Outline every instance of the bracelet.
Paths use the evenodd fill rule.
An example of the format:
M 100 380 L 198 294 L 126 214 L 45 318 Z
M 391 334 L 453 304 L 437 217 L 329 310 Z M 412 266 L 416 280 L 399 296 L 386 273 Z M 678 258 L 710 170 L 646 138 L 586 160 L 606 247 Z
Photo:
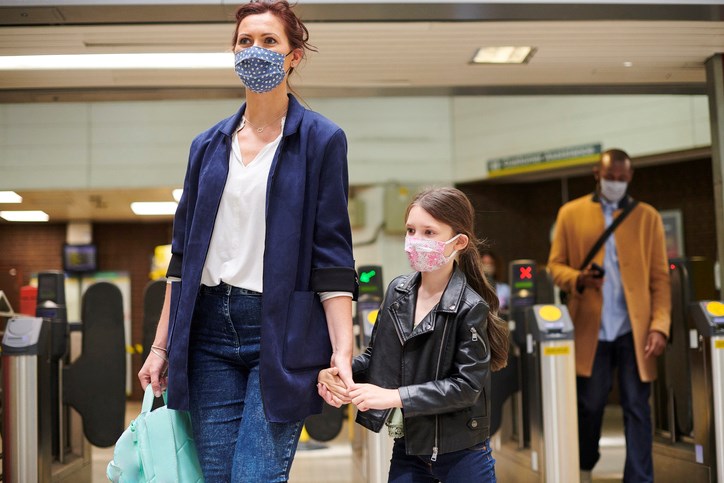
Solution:
M 165 348 L 160 346 L 152 345 L 151 346 L 152 349 L 156 349 L 166 352 L 164 353 L 168 353 L 168 350 Z
M 156 348 L 152 346 L 151 351 L 154 354 L 162 359 L 166 362 L 168 362 L 168 359 L 163 353 L 159 352 Z

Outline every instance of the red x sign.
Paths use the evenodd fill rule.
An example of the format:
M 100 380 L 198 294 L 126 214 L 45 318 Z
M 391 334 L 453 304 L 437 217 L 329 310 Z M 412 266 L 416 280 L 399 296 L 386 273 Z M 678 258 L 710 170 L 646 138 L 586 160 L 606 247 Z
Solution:
M 526 267 L 520 267 L 520 274 L 519 278 L 522 280 L 528 279 L 532 279 L 532 268 L 533 267 L 530 266 Z

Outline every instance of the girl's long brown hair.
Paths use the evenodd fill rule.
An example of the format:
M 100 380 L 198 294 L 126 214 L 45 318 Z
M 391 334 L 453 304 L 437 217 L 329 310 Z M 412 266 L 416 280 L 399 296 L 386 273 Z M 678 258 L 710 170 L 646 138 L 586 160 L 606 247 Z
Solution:
M 507 366 L 509 338 L 507 324 L 498 316 L 499 302 L 496 292 L 490 284 L 484 274 L 478 249 L 481 242 L 476 238 L 474 228 L 474 209 L 468 197 L 458 189 L 452 188 L 436 188 L 423 191 L 418 194 L 407 209 L 406 219 L 412 206 L 419 206 L 437 220 L 450 226 L 455 234 L 465 234 L 469 240 L 467 247 L 459 253 L 459 265 L 466 277 L 468 285 L 486 301 L 490 309 L 487 318 L 487 333 L 491 349 L 491 367 L 494 372 Z

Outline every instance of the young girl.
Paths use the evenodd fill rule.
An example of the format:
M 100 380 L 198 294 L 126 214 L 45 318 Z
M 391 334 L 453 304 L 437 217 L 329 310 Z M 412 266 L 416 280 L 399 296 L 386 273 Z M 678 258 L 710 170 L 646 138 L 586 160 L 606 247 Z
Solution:
M 407 232 L 405 248 L 414 273 L 396 278 L 389 286 L 375 325 L 369 347 L 352 361 L 355 384 L 348 390 L 348 398 L 334 368 L 320 372 L 318 390 L 329 403 L 339 403 L 349 398 L 358 407 L 357 422 L 378 433 L 386 422 L 391 435 L 395 437 L 389 475 L 389 482 L 495 482 L 494 461 L 489 443 L 490 405 L 490 371 L 504 367 L 507 359 L 507 328 L 497 315 L 498 300 L 482 271 L 473 228 L 474 210 L 468 198 L 458 189 L 442 188 L 425 191 L 418 195 L 408 208 L 406 216 Z

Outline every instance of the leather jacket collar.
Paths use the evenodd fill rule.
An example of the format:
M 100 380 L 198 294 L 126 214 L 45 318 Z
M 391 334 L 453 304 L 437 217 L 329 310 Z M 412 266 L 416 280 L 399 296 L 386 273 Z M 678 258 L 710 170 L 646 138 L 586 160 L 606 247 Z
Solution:
M 457 262 L 454 262 L 453 272 L 443 293 L 436 309 L 437 312 L 455 313 L 460 305 L 466 283 L 465 277 L 459 267 Z M 409 294 L 410 292 L 417 294 L 417 287 L 421 281 L 421 272 L 415 272 L 405 277 L 394 289 L 399 293 Z

